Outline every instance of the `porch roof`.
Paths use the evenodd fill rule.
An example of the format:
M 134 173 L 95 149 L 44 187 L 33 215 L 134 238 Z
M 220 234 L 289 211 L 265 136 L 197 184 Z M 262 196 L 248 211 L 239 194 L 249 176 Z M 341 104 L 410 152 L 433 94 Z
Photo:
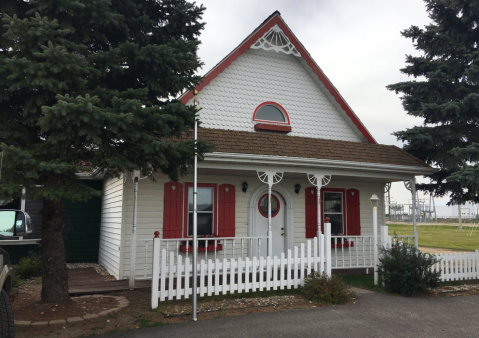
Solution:
M 426 169 L 433 169 L 429 165 L 396 146 L 334 140 L 293 136 L 269 132 L 250 132 L 219 129 L 201 128 L 198 132 L 198 138 L 216 145 L 215 152 L 280 156 L 300 158 L 322 159 L 340 161 L 371 163 L 415 167 L 420 167 Z

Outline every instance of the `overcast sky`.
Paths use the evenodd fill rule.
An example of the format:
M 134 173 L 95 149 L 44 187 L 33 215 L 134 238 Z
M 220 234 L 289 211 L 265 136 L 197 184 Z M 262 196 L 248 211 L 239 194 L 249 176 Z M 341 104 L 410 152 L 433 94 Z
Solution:
M 423 27 L 430 22 L 422 0 L 267 0 L 260 1 L 256 0 L 231 1 L 227 0 L 206 0 L 201 2 L 207 8 L 203 18 L 206 23 L 206 27 L 200 38 L 202 42 L 199 52 L 199 56 L 205 64 L 201 73 L 204 74 L 230 52 L 274 11 L 278 10 L 285 21 L 376 140 L 382 144 L 403 145 L 390 133 L 421 124 L 423 119 L 414 118 L 406 114 L 397 95 L 387 90 L 384 86 L 409 79 L 398 70 L 405 66 L 405 54 L 420 54 L 414 49 L 411 41 L 401 36 L 400 32 L 412 25 Z M 410 198 L 410 193 L 404 189 L 402 183 L 394 183 L 391 195 L 392 199 L 406 204 Z M 438 204 L 444 204 L 447 199 L 437 200 Z

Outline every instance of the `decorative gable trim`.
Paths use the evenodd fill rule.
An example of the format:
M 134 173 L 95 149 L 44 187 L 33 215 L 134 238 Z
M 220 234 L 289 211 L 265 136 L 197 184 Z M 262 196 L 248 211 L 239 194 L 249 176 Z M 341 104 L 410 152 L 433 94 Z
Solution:
M 229 66 L 253 44 L 270 31 L 276 24 L 282 31 L 297 50 L 325 87 L 338 103 L 369 143 L 373 144 L 377 143 L 348 105 L 326 76 L 297 39 L 281 17 L 279 12 L 276 11 L 260 26 L 235 49 L 211 70 L 206 74 L 203 80 L 195 89 L 199 92 L 211 82 L 215 78 Z M 193 90 L 189 90 L 180 97 L 181 102 L 185 104 L 193 98 Z
M 295 47 L 281 29 L 278 25 L 274 25 L 272 28 L 249 48 L 256 49 L 262 49 L 266 51 L 273 50 L 276 52 L 281 52 L 288 55 L 291 54 L 295 56 L 300 57 L 301 55 Z

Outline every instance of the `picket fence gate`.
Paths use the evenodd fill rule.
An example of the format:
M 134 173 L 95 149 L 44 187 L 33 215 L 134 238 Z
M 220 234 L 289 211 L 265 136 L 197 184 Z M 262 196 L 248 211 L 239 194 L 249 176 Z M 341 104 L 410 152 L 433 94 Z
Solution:
M 197 266 L 198 277 L 197 293 L 200 297 L 232 293 L 245 293 L 250 292 L 297 288 L 304 283 L 304 278 L 313 271 L 324 272 L 331 276 L 331 255 L 325 254 L 325 243 L 331 243 L 330 227 L 327 228 L 325 234 L 308 241 L 300 246 L 274 257 L 256 257 L 212 259 L 198 261 Z M 170 251 L 169 256 L 166 249 L 160 250 L 160 238 L 154 238 L 153 245 L 153 256 L 152 291 L 151 300 L 153 309 L 158 308 L 158 301 L 188 298 L 192 295 L 192 272 L 193 268 L 192 261 L 189 257 L 183 258 Z
M 474 252 L 448 253 L 434 254 L 440 261 L 431 267 L 431 271 L 441 271 L 441 281 L 467 280 L 472 279 L 479 279 L 479 249 Z

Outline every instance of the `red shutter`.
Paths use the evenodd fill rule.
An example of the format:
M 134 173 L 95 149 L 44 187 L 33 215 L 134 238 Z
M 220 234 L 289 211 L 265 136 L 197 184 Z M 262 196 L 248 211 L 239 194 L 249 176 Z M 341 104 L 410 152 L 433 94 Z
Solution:
M 182 223 L 183 200 L 183 184 L 176 182 L 166 182 L 164 188 L 164 208 L 163 231 L 163 238 L 182 238 Z
M 219 207 L 218 212 L 219 220 L 218 225 L 219 229 L 218 234 L 219 237 L 235 237 L 235 186 L 230 184 L 223 184 L 219 186 Z
M 360 215 L 360 209 L 359 190 L 355 189 L 349 189 L 346 191 L 347 219 L 347 235 L 356 236 L 361 236 Z
M 314 187 L 309 187 L 305 189 L 305 211 L 306 213 L 305 217 L 306 227 L 306 238 L 314 238 L 317 234 L 317 214 L 318 210 L 317 205 L 318 207 L 317 189 Z

